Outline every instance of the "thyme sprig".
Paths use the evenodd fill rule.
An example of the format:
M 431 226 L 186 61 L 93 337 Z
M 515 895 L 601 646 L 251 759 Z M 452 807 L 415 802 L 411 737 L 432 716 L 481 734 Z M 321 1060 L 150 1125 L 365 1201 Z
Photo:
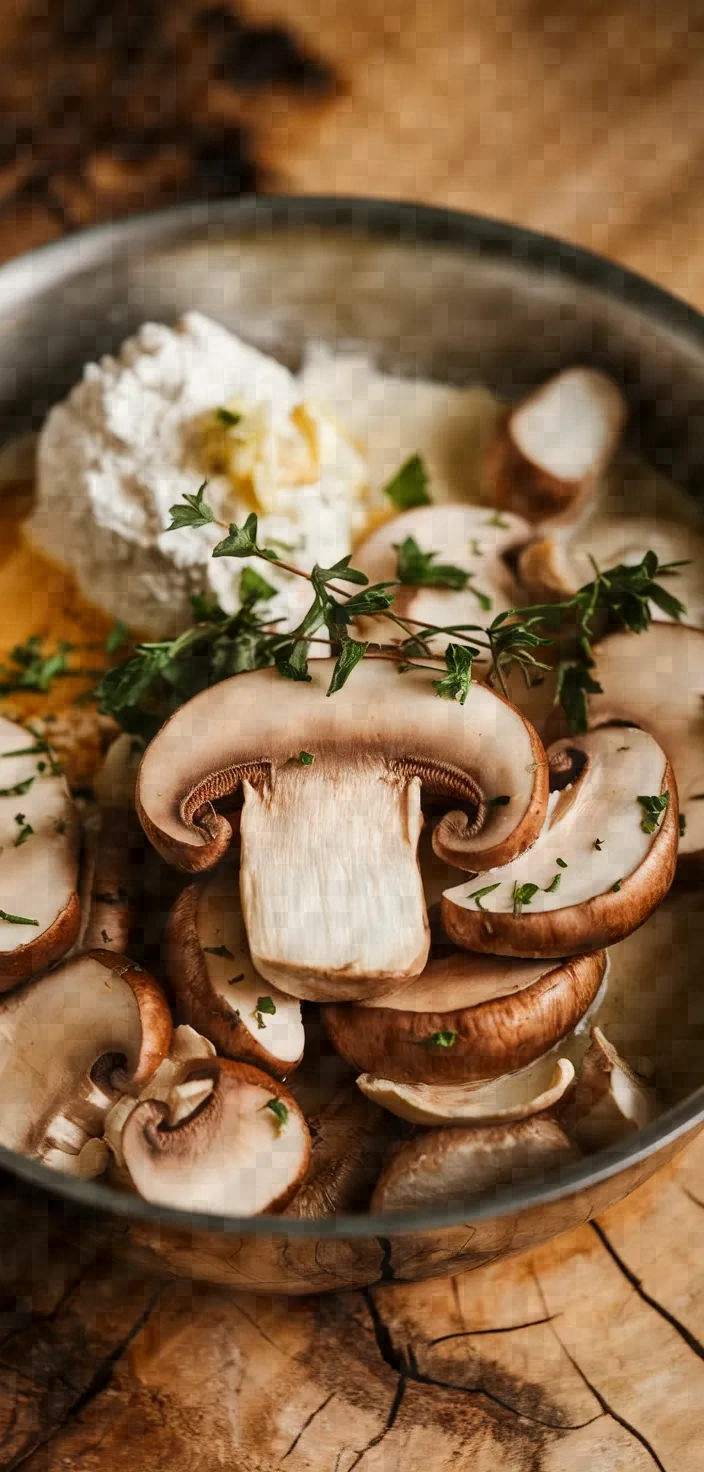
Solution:
M 400 674 L 419 669 L 432 671 L 437 695 L 464 704 L 472 682 L 474 661 L 485 661 L 484 679 L 508 696 L 508 677 L 516 666 L 529 687 L 556 665 L 557 695 L 573 734 L 587 730 L 587 695 L 601 690 L 594 676 L 593 642 L 612 626 L 641 632 L 650 626 L 652 604 L 676 620 L 685 612 L 684 605 L 657 581 L 675 575 L 681 563 L 662 564 L 651 550 L 635 566 L 620 565 L 603 573 L 594 563 L 594 579 L 562 602 L 501 611 L 489 624 L 430 625 L 396 614 L 392 605 L 401 580 L 411 580 L 416 565 L 421 585 L 428 585 L 437 573 L 439 586 L 459 586 L 465 574 L 438 564 L 415 544 L 407 549 L 397 581 L 372 584 L 347 555 L 327 569 L 316 565 L 309 571 L 281 558 L 275 547 L 260 546 L 258 517 L 252 512 L 241 526 L 219 522 L 205 498 L 205 484 L 171 509 L 171 531 L 184 527 L 217 526 L 227 534 L 214 546 L 212 556 L 263 561 L 311 584 L 311 603 L 295 629 L 283 632 L 268 607 L 276 589 L 248 565 L 240 582 L 241 608 L 232 616 L 203 596 L 192 599 L 195 624 L 173 640 L 137 644 L 129 658 L 103 675 L 96 692 L 101 711 L 114 716 L 126 730 L 149 739 L 173 710 L 207 686 L 246 670 L 275 665 L 282 678 L 310 682 L 308 659 L 311 644 L 324 643 L 336 656 L 327 694 L 339 692 L 363 658 L 385 659 L 395 664 Z M 389 627 L 389 642 L 356 639 L 349 628 L 362 616 L 385 619 Z M 443 635 L 447 645 L 441 654 L 434 641 Z M 551 649 L 551 663 L 541 656 Z

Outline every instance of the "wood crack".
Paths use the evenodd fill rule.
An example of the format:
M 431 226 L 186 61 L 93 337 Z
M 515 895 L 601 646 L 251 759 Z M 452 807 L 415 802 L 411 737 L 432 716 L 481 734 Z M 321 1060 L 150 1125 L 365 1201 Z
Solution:
M 449 1341 L 466 1337 L 512 1333 L 527 1328 L 550 1323 L 555 1316 L 548 1316 L 513 1325 L 476 1329 L 468 1329 L 447 1334 L 428 1341 L 428 1347 L 432 1347 Z
M 348 1472 L 353 1472 L 366 1453 L 381 1443 L 392 1429 L 397 1418 L 405 1393 L 407 1381 L 405 1374 L 400 1372 L 397 1385 L 384 1428 L 372 1438 L 358 1454 L 348 1468 Z
M 668 1472 L 651 1443 L 639 1429 L 629 1422 L 607 1402 L 603 1395 L 590 1380 L 580 1365 L 567 1348 L 558 1332 L 554 1321 L 556 1316 L 552 1316 L 549 1320 L 551 1330 L 561 1349 L 579 1377 L 598 1403 L 603 1413 L 619 1425 L 639 1443 L 649 1455 L 660 1472 Z M 544 1292 L 536 1271 L 532 1267 L 531 1272 L 542 1301 L 547 1313 L 547 1305 Z
M 317 1417 L 327 1406 L 334 1397 L 337 1392 L 333 1390 L 320 1405 L 313 1410 L 307 1418 L 294 1438 L 281 1460 L 284 1461 L 290 1456 L 295 1449 L 303 1435 Z
M 601 1225 L 595 1219 L 590 1224 L 603 1246 L 615 1264 L 642 1301 L 651 1308 L 671 1326 L 697 1357 L 704 1360 L 704 1347 L 692 1332 L 663 1305 L 648 1293 L 641 1281 L 620 1256 L 610 1241 Z

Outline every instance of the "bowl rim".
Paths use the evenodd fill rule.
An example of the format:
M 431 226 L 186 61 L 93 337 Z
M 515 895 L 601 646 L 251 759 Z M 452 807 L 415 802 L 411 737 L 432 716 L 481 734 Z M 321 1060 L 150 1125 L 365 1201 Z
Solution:
M 435 206 L 361 196 L 307 195 L 245 195 L 238 198 L 187 203 L 99 224 L 47 243 L 0 266 L 0 333 L 4 330 L 3 316 L 65 275 L 147 248 L 151 242 L 185 239 L 191 234 L 217 246 L 219 227 L 223 237 L 309 226 L 347 233 L 452 247 L 533 268 L 592 288 L 669 329 L 677 330 L 704 350 L 704 316 L 680 298 L 639 275 L 594 252 L 546 234 L 486 216 Z M 245 1218 L 162 1206 L 99 1183 L 66 1176 L 36 1160 L 0 1146 L 0 1166 L 29 1186 L 78 1206 L 136 1222 L 196 1232 L 246 1236 L 284 1235 L 294 1239 L 377 1238 L 382 1246 L 389 1234 L 434 1232 L 527 1211 L 590 1189 L 640 1164 L 704 1124 L 704 1084 L 645 1128 L 595 1156 L 588 1156 L 542 1181 L 515 1188 L 508 1185 L 490 1196 L 447 1209 L 427 1208 L 417 1211 L 341 1214 L 331 1218 L 298 1219 L 267 1214 Z

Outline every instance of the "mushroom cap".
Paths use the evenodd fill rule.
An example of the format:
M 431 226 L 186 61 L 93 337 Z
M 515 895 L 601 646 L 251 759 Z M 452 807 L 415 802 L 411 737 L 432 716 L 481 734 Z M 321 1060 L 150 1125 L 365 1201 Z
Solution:
M 148 1200 L 161 1204 L 215 1214 L 249 1216 L 282 1209 L 297 1191 L 307 1172 L 311 1148 L 309 1131 L 299 1107 L 280 1083 L 250 1065 L 217 1059 L 199 1068 L 199 1076 L 212 1075 L 213 1088 L 194 1113 L 172 1127 L 168 1121 L 168 1104 L 161 1101 L 144 1101 L 131 1113 L 123 1129 L 121 1142 L 125 1163 L 136 1190 Z M 287 1112 L 282 1122 L 271 1106 L 272 1102 Z
M 58 1165 L 55 1151 L 76 1155 L 90 1135 L 102 1134 L 104 1117 L 120 1093 L 139 1092 L 168 1053 L 172 1032 L 171 1015 L 158 982 L 136 964 L 109 951 L 96 950 L 73 959 L 6 999 L 0 1008 L 0 1144 Z
M 606 967 L 606 955 L 600 950 L 555 963 L 540 961 L 514 961 L 459 952 L 429 964 L 421 979 L 370 1004 L 325 1006 L 322 1017 L 335 1048 L 359 1070 L 389 1079 L 422 1083 L 477 1082 L 516 1072 L 548 1052 L 576 1026 L 596 998 Z M 450 1045 L 429 1042 L 438 1034 L 455 1034 Z
M 584 1151 L 591 1152 L 606 1148 L 645 1126 L 655 1116 L 657 1101 L 656 1090 L 647 1086 L 621 1057 L 596 1025 L 592 1030 L 590 1046 L 582 1061 L 575 1086 L 557 1109 L 561 1123 Z
M 573 519 L 617 447 L 626 418 L 626 404 L 620 389 L 609 377 L 588 367 L 575 366 L 558 373 L 526 396 L 519 404 L 507 410 L 486 450 L 482 478 L 493 503 L 537 523 L 547 519 Z
M 387 1115 L 351 1084 L 339 1091 L 320 1113 L 308 1121 L 313 1137 L 311 1160 L 306 1179 L 286 1209 L 284 1215 L 299 1218 L 321 1218 L 364 1209 L 380 1173 L 389 1145 L 397 1133 Z
M 679 809 L 685 819 L 685 831 L 679 845 L 680 856 L 704 855 L 704 631 L 683 624 L 656 622 L 644 634 L 612 633 L 597 644 L 595 676 L 602 692 L 589 697 L 589 722 L 594 728 L 614 721 L 628 721 L 648 732 L 663 748 L 673 767 L 679 798 Z
M 483 1084 L 446 1084 L 404 1083 L 366 1073 L 357 1077 L 357 1086 L 367 1098 L 408 1123 L 427 1127 L 448 1126 L 476 1121 L 486 1123 L 528 1118 L 555 1109 L 573 1083 L 575 1075 L 574 1065 L 566 1058 L 545 1057 L 518 1073 L 509 1075 Z
M 300 1002 L 275 989 L 259 975 L 252 964 L 240 901 L 238 872 L 235 865 L 225 861 L 209 877 L 184 888 L 171 911 L 166 934 L 168 972 L 181 1016 L 228 1057 L 258 1064 L 279 1077 L 285 1077 L 301 1063 L 305 1042 Z M 269 1006 L 264 1012 L 257 1005 L 263 996 Z
M 441 904 L 442 924 L 454 943 L 484 953 L 518 956 L 563 956 L 614 943 L 638 928 L 664 898 L 674 878 L 678 837 L 678 802 L 673 770 L 660 746 L 647 732 L 631 727 L 604 727 L 582 736 L 565 738 L 548 748 L 552 773 L 574 761 L 575 779 L 557 794 L 545 827 L 532 849 L 518 860 L 483 877 L 498 886 L 478 901 L 473 897 L 482 884 L 465 883 L 445 892 Z M 652 833 L 644 831 L 645 813 L 638 797 L 657 797 L 669 793 L 667 805 Z M 520 912 L 514 913 L 516 886 L 539 886 Z
M 520 603 L 516 579 L 505 556 L 527 542 L 532 530 L 521 517 L 498 518 L 481 505 L 435 503 L 406 511 L 373 531 L 355 551 L 355 565 L 368 575 L 370 584 L 397 580 L 397 549 L 409 537 L 414 539 L 424 552 L 436 552 L 436 565 L 449 563 L 470 573 L 470 582 L 463 591 L 439 587 L 400 585 L 394 597 L 393 612 L 401 618 L 414 618 L 428 625 L 446 626 L 483 621 L 485 614 L 477 595 L 491 598 L 490 618 Z M 402 632 L 385 618 L 360 618 L 358 627 L 363 638 L 383 642 L 402 639 Z M 434 637 L 433 650 L 444 650 L 452 636 L 447 635 Z
M 146 834 L 162 857 L 189 873 L 211 868 L 226 853 L 231 837 L 230 823 L 211 805 L 232 796 L 242 784 L 267 786 L 302 749 L 313 755 L 315 764 L 305 770 L 308 778 L 331 781 L 348 766 L 365 767 L 372 785 L 378 773 L 410 780 L 419 775 L 426 790 L 476 806 L 478 789 L 488 801 L 496 794 L 511 793 L 510 806 L 488 807 L 479 833 L 469 832 L 466 814 L 448 813 L 436 829 L 436 842 L 459 867 L 477 869 L 508 860 L 531 844 L 541 828 L 547 801 L 547 777 L 540 739 L 516 709 L 485 686 L 472 684 L 465 704 L 437 698 L 431 673 L 415 669 L 398 678 L 379 661 L 363 660 L 341 699 L 326 697 L 334 662 L 326 659 L 313 663 L 310 682 L 283 682 L 276 671 L 268 668 L 237 675 L 208 688 L 179 708 L 152 740 L 142 759 L 137 786 L 137 809 Z
M 78 935 L 80 920 L 78 889 L 79 830 L 77 812 L 65 780 L 31 731 L 0 717 L 0 895 L 3 913 L 31 921 L 28 925 L 0 918 L 0 992 L 10 989 L 53 964 L 69 950 Z
M 498 1188 L 537 1180 L 576 1161 L 580 1153 L 555 1120 L 545 1114 L 531 1118 L 488 1125 L 458 1126 L 422 1131 L 400 1145 L 387 1164 L 372 1196 L 371 1210 L 394 1211 L 459 1205 L 480 1194 L 490 1195 Z

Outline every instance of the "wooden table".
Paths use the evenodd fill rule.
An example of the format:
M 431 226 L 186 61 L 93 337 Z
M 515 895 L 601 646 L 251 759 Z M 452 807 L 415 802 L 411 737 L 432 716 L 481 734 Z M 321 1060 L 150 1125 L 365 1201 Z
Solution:
M 251 1472 L 349 1472 L 360 1465 L 367 1472 L 629 1472 L 700 1472 L 704 1463 L 704 1144 L 703 1139 L 624 1203 L 592 1224 L 538 1252 L 456 1279 L 297 1302 L 248 1297 L 188 1283 L 144 1281 L 116 1261 L 109 1240 L 86 1243 L 62 1211 L 3 1182 L 0 1194 L 0 1468 L 28 1472 Z M 246 93 L 223 82 L 217 15 L 193 37 L 192 6 L 145 6 L 137 41 L 121 38 L 122 61 L 94 44 L 73 0 L 74 33 L 62 32 L 51 8 L 18 4 L 0 20 L 0 75 L 9 116 L 24 120 L 19 149 L 0 162 L 0 256 L 10 256 L 71 226 L 205 189 L 207 138 L 227 124 L 231 150 L 241 123 L 252 129 L 251 153 L 243 148 L 241 178 L 257 164 L 265 183 L 283 190 L 374 194 L 428 200 L 506 217 L 584 243 L 646 273 L 693 302 L 704 304 L 702 67 L 704 20 L 686 0 L 592 0 L 588 7 L 565 0 L 474 1 L 306 0 L 249 3 L 250 20 L 291 18 L 310 48 L 331 62 L 340 81 L 333 97 L 311 101 L 284 88 Z M 140 146 L 124 149 L 132 129 Z

